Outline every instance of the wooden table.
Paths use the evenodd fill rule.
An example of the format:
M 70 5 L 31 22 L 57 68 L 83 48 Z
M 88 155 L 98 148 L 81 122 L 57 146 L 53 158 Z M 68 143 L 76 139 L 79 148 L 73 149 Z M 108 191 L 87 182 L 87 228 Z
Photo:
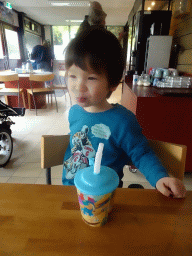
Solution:
M 145 256 L 160 256 L 164 255 L 175 256 L 192 256 L 192 192 L 187 192 L 186 199 L 174 199 L 165 197 L 155 190 L 123 189 L 117 189 L 114 200 L 114 207 L 108 222 L 105 226 L 99 228 L 91 227 L 84 223 L 81 218 L 75 186 L 66 186 L 15 184 L 0 184 L 0 255 L 6 256 L 10 256 L 22 255 L 27 256 L 62 255 L 69 256 L 73 255 L 94 256 L 140 255 Z
M 27 89 L 28 89 L 32 88 L 30 86 L 29 75 L 28 73 L 24 73 L 22 74 L 18 74 L 19 78 L 19 86 L 24 89 L 24 93 L 25 99 L 26 108 L 29 108 L 28 103 Z M 36 98 L 37 109 L 46 107 L 46 96 L 44 95 L 37 95 L 39 96 L 35 96 Z M 14 107 L 18 107 L 18 97 L 14 96 L 8 96 L 8 105 Z M 14 80 L 13 82 L 5 82 L 5 87 L 8 88 L 17 88 L 17 84 Z M 32 82 L 33 89 L 34 88 L 41 88 L 44 86 L 43 82 Z M 44 75 L 51 74 L 51 72 L 41 72 L 40 74 Z M 24 107 L 23 104 L 22 98 L 20 98 L 20 107 Z M 33 110 L 34 108 L 33 99 L 32 101 L 31 99 L 31 106 Z M 11 72 L 12 74 L 16 72 Z M 6 74 L 8 73 L 7 71 Z M 3 72 L 2 74 L 4 74 Z M 37 74 L 39 74 L 38 72 Z

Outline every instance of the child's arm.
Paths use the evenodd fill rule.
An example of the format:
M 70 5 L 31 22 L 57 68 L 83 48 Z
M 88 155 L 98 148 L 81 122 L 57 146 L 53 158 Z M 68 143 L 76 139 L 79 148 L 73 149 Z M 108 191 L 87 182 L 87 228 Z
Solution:
M 161 192 L 164 195 L 168 197 L 178 198 L 182 198 L 185 197 L 186 193 L 186 190 L 184 185 L 181 180 L 177 179 L 178 178 L 165 177 L 160 179 L 159 179 L 156 184 L 156 186 L 157 190 Z

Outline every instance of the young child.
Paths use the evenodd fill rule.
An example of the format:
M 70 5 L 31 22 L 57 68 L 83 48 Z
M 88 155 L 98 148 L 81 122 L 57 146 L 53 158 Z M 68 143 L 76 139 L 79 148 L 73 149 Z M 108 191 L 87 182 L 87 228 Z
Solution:
M 169 177 L 166 171 L 154 153 L 149 146 L 147 140 L 144 136 L 134 114 L 119 104 L 109 104 L 107 100 L 111 94 L 117 87 L 122 77 L 124 67 L 124 63 L 122 49 L 116 37 L 110 32 L 102 28 L 92 26 L 91 28 L 81 33 L 69 43 L 66 52 L 65 66 L 68 73 L 68 80 L 69 92 L 72 98 L 77 104 L 72 106 L 69 112 L 70 134 L 70 144 L 65 155 L 64 160 L 63 176 L 62 180 L 64 185 L 74 185 L 74 176 L 78 170 L 93 165 L 96 151 L 100 142 L 104 143 L 104 148 L 102 160 L 102 165 L 107 166 L 113 169 L 118 173 L 120 180 L 123 178 L 123 168 L 126 164 L 131 163 L 135 165 L 145 176 L 152 186 L 156 187 L 161 193 L 167 196 L 180 197 L 184 197 L 186 192 L 184 185 L 179 179 Z M 119 186 L 122 187 L 122 180 Z

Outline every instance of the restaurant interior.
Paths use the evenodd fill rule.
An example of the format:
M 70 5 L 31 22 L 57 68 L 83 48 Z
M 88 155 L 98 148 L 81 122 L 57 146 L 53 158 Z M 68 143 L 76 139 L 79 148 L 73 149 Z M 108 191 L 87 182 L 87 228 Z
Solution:
M 0 256 L 50 256 L 74 256 L 78 255 L 109 256 L 125 255 L 136 256 L 184 256 L 192 256 L 192 135 L 191 131 L 192 121 L 192 0 L 99 0 L 103 10 L 107 14 L 105 26 L 119 39 L 122 46 L 125 65 L 122 79 L 117 88 L 108 99 L 109 103 L 118 103 L 134 113 L 150 145 L 164 165 L 170 176 L 178 179 L 164 177 L 156 182 L 156 188 L 152 187 L 140 171 L 133 166 L 124 166 L 123 188 L 118 187 L 119 178 L 115 170 L 101 165 L 102 151 L 102 143 L 100 143 L 95 157 L 94 168 L 90 167 L 78 170 L 74 178 L 75 186 L 62 186 L 63 158 L 69 142 L 69 109 L 74 103 L 70 97 L 64 63 L 65 49 L 70 40 L 75 37 L 80 26 L 87 17 L 92 3 L 86 0 L 7 0 L 0 0 Z M 83 132 L 82 153 L 77 149 L 73 156 L 82 158 L 82 163 L 88 165 L 87 154 L 94 151 L 94 147 L 89 147 L 85 142 L 89 141 Z M 106 125 L 96 124 L 91 133 L 106 138 L 110 131 Z M 45 56 L 51 56 L 47 62 L 35 59 L 35 49 L 42 49 L 43 43 Z M 155 178 L 152 170 L 157 169 L 143 167 Z M 121 129 L 120 122 L 116 122 L 117 128 Z M 142 158 L 142 164 L 149 166 Z
M 11 125 L 13 144 L 13 151 L 11 157 L 6 166 L 0 168 L 0 183 L 46 184 L 46 171 L 41 168 L 41 135 L 61 135 L 69 133 L 68 118 L 68 112 L 72 103 L 68 93 L 64 63 L 64 49 L 77 32 L 80 25 L 89 11 L 89 1 L 64 1 L 48 0 L 34 1 L 10 0 L 10 2 L 0 1 L 0 100 L 12 107 L 25 107 L 25 114 L 21 116 L 14 116 L 10 117 L 15 124 Z M 130 0 L 108 1 L 100 0 L 103 9 L 107 14 L 105 27 L 117 36 L 123 32 L 122 45 L 126 64 L 123 78 L 117 89 L 109 99 L 109 103 L 120 103 L 135 113 L 147 138 L 156 140 L 185 145 L 187 146 L 186 167 L 183 181 L 187 190 L 192 190 L 192 161 L 190 157 L 192 141 L 190 133 L 192 97 L 192 9 L 190 0 Z M 187 86 L 161 88 L 164 81 L 157 77 L 152 77 L 158 81 L 159 87 L 145 85 L 133 87 L 133 75 L 137 73 L 141 79 L 144 74 L 149 80 L 150 68 L 155 68 L 156 74 L 164 69 L 169 71 L 172 76 L 171 81 L 187 81 Z M 37 45 L 41 45 L 46 39 L 54 55 L 51 66 L 51 70 L 33 69 L 32 50 Z M 154 62 L 150 65 L 150 54 L 154 58 L 159 59 L 155 52 L 150 53 L 149 48 L 150 43 L 149 36 L 171 38 L 168 54 L 163 58 L 167 59 L 167 63 Z M 146 180 L 139 170 L 133 171 L 128 165 L 124 169 L 123 188 L 135 183 L 140 184 L 147 189 L 153 188 Z M 43 95 L 39 90 L 44 86 L 44 80 L 30 81 L 32 74 L 47 76 L 54 73 L 54 78 L 51 82 L 51 92 L 46 90 Z M 62 166 L 52 168 L 52 185 L 62 185 Z M 17 88 L 19 80 L 20 91 L 19 96 L 3 94 L 3 90 Z M 8 75 L 18 74 L 18 81 L 2 80 Z M 40 95 L 29 95 L 32 85 Z M 144 115 L 147 121 L 151 120 L 151 129 L 142 121 Z M 171 112 L 166 117 L 157 113 L 166 113 Z M 157 110 L 156 115 L 150 108 Z M 178 133 L 172 132 L 173 127 Z M 49 88 L 46 81 L 45 88 Z M 162 50 L 166 52 L 166 47 Z M 178 112 L 177 116 L 174 111 Z

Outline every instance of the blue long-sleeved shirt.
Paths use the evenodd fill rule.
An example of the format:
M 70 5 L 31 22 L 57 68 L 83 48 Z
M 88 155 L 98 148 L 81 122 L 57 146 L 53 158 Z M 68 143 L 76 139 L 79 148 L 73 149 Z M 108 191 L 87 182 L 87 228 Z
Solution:
M 70 144 L 66 152 L 64 159 L 63 177 L 62 181 L 64 185 L 74 185 L 74 178 L 75 174 L 78 170 L 92 165 L 100 142 L 104 143 L 104 149 L 101 164 L 109 167 L 115 170 L 121 180 L 123 176 L 123 167 L 128 164 L 134 164 L 144 175 L 151 185 L 155 187 L 157 181 L 161 178 L 169 176 L 166 171 L 155 154 L 149 146 L 146 138 L 143 134 L 140 126 L 134 114 L 119 104 L 113 104 L 112 108 L 104 112 L 94 113 L 86 112 L 83 108 L 78 105 L 72 106 L 69 113 L 70 135 Z

